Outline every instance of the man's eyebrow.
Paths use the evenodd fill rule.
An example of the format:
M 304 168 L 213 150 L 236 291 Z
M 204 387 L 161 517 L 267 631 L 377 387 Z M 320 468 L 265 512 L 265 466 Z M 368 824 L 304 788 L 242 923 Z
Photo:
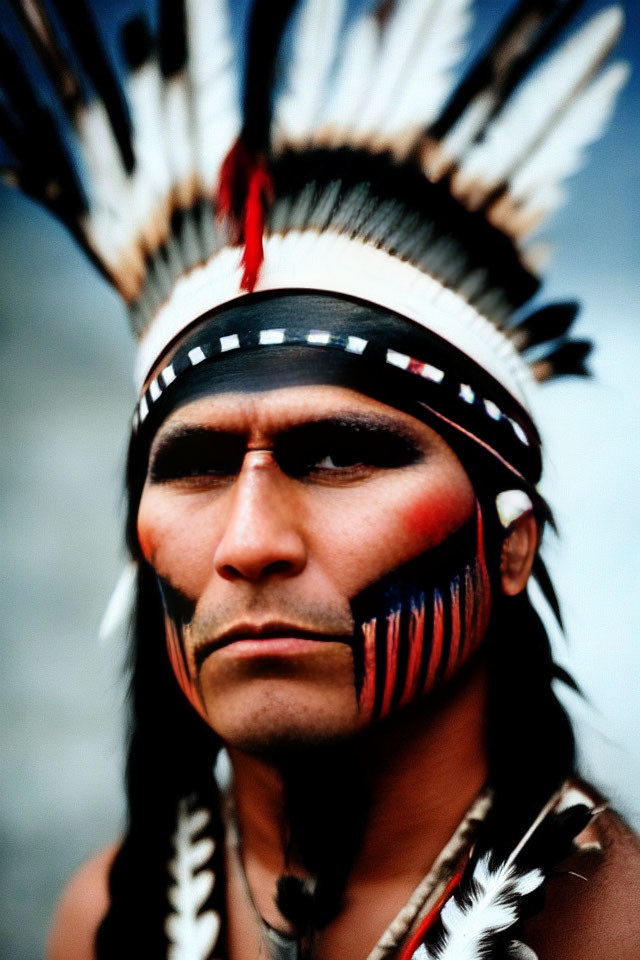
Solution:
M 418 440 L 417 432 L 413 430 L 405 423 L 392 416 L 374 413 L 356 412 L 341 413 L 307 418 L 298 422 L 287 425 L 277 432 L 279 436 L 284 437 L 301 432 L 312 431 L 316 429 L 323 430 L 349 431 L 367 433 L 378 433 L 391 434 L 414 442 Z
M 169 427 L 157 434 L 152 447 L 157 448 L 185 439 L 200 438 L 205 439 L 217 434 L 222 437 L 232 437 L 236 438 L 246 436 L 247 430 L 234 430 L 227 427 L 223 428 L 218 426 L 197 424 L 192 425 L 186 424 L 177 424 Z
M 297 421 L 284 423 L 272 432 L 274 436 L 285 437 L 291 434 L 315 429 L 330 430 L 350 430 L 361 432 L 393 434 L 415 442 L 419 439 L 417 433 L 407 424 L 390 415 L 375 413 L 346 411 L 342 413 L 306 417 Z M 154 451 L 179 442 L 184 439 L 205 439 L 217 436 L 221 438 L 240 438 L 248 435 L 248 429 L 234 429 L 230 426 L 194 424 L 175 424 L 157 436 L 153 446 Z

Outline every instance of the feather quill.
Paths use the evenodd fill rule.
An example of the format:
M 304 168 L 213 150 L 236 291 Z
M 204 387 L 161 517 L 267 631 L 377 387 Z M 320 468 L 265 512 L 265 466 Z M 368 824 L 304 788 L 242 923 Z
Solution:
M 203 869 L 214 853 L 214 842 L 209 837 L 196 839 L 209 821 L 210 815 L 203 807 L 190 812 L 186 801 L 182 800 L 179 805 L 176 831 L 173 837 L 174 856 L 167 866 L 174 882 L 168 889 L 168 897 L 174 911 L 166 918 L 166 932 L 169 939 L 168 960 L 208 960 L 216 943 L 220 927 L 220 918 L 217 912 L 211 910 L 200 912 L 214 886 L 215 876 L 211 870 Z

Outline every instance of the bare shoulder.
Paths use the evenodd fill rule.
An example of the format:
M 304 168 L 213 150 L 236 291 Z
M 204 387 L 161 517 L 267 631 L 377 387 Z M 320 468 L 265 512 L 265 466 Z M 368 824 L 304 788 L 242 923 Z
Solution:
M 64 889 L 53 918 L 48 940 L 47 960 L 95 960 L 94 942 L 96 931 L 108 908 L 108 879 L 110 868 L 118 848 L 114 845 L 104 849 L 85 863 L 74 873 Z
M 544 909 L 525 928 L 524 941 L 533 948 L 542 960 L 567 960 L 578 956 L 582 960 L 636 960 L 640 955 L 640 840 L 631 828 L 614 811 L 604 810 L 579 838 L 580 849 L 561 865 L 548 883 Z

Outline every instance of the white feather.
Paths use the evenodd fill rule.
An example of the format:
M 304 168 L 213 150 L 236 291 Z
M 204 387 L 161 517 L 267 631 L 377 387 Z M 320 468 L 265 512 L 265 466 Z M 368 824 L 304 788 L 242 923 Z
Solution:
M 164 115 L 164 136 L 173 186 L 179 206 L 185 209 L 193 202 L 192 188 L 192 175 L 195 170 L 193 151 L 192 126 L 190 122 L 190 93 L 185 72 L 181 71 L 166 79 L 163 91 Z
M 202 869 L 209 860 L 214 850 L 214 843 L 210 838 L 194 839 L 209 821 L 209 813 L 202 808 L 190 813 L 186 801 L 182 800 L 179 805 L 177 827 L 172 841 L 175 853 L 168 865 L 169 871 L 175 882 L 169 887 L 168 896 L 174 912 L 167 917 L 165 927 L 170 943 L 168 954 L 169 960 L 207 960 L 216 942 L 220 927 L 220 917 L 214 910 L 199 913 L 214 885 L 215 877 L 212 871 Z
M 458 65 L 465 52 L 465 38 L 471 22 L 470 11 L 470 0 L 442 0 L 434 11 L 431 28 L 408 72 L 403 76 L 400 94 L 392 114 L 383 124 L 383 128 L 392 132 L 399 130 L 403 127 L 416 124 L 425 127 L 437 117 L 452 89 L 455 77 L 452 69 Z
M 134 201 L 133 217 L 146 239 L 148 249 L 153 250 L 169 233 L 169 212 L 167 199 L 170 191 L 171 179 L 166 156 L 161 100 L 162 80 L 156 59 L 148 61 L 132 73 L 127 82 L 127 97 L 131 111 L 136 162 L 133 191 Z
M 378 129 L 381 116 L 385 115 L 393 104 L 407 67 L 414 62 L 424 37 L 430 32 L 434 15 L 442 0 L 396 0 L 392 7 L 390 17 L 382 29 L 380 49 L 372 84 L 361 107 L 358 123 L 362 130 Z
M 572 36 L 523 83 L 488 129 L 483 141 L 470 149 L 462 163 L 455 184 L 456 192 L 462 192 L 475 182 L 480 181 L 488 190 L 509 177 L 562 119 L 574 98 L 589 80 L 611 49 L 621 32 L 623 17 L 620 7 L 610 7 L 596 14 L 585 26 Z
M 240 98 L 236 63 L 227 7 L 224 0 L 186 0 L 186 17 L 189 58 L 188 64 L 195 135 L 195 153 L 197 170 L 205 193 L 212 196 L 216 187 L 221 164 L 240 129 Z
M 375 17 L 369 15 L 360 17 L 351 24 L 345 33 L 338 59 L 334 79 L 319 119 L 319 128 L 330 127 L 342 131 L 352 128 L 363 98 L 366 94 L 371 77 L 374 72 L 379 44 L 379 27 Z
M 486 855 L 477 864 L 473 873 L 476 888 L 468 905 L 459 905 L 453 897 L 448 900 L 441 913 L 445 936 L 442 945 L 436 949 L 419 948 L 414 954 L 412 960 L 477 960 L 481 955 L 480 950 L 484 939 L 508 928 L 518 919 L 517 900 L 531 893 L 540 886 L 544 878 L 542 872 L 536 869 L 521 873 L 513 863 L 506 862 L 493 871 L 489 867 L 490 855 Z M 514 903 L 504 902 L 508 898 L 513 899 Z
M 434 170 L 426 169 L 427 174 L 434 174 L 437 178 L 459 160 L 484 127 L 494 105 L 494 95 L 488 91 L 483 91 L 476 96 L 462 113 L 449 132 L 440 143 L 437 150 L 438 166 Z
M 140 292 L 145 270 L 143 258 L 135 243 L 136 239 L 130 216 L 132 205 L 132 185 L 123 167 L 106 109 L 102 101 L 95 100 L 88 106 L 79 107 L 74 119 L 78 143 L 87 172 L 85 179 L 89 194 L 89 212 L 80 223 L 89 244 L 104 264 L 127 302 L 134 299 Z
M 135 582 L 137 574 L 137 564 L 131 561 L 125 565 L 109 600 L 101 621 L 98 632 L 99 643 L 106 643 L 120 626 L 124 624 L 131 613 L 135 592 Z
M 517 171 L 511 181 L 510 191 L 515 201 L 523 200 L 548 185 L 558 185 L 561 180 L 578 171 L 586 161 L 586 148 L 601 136 L 611 116 L 617 95 L 628 79 L 630 69 L 626 63 L 617 63 L 612 65 L 593 81 L 590 85 L 570 107 L 561 121 L 537 149 Z
M 391 136 L 407 127 L 424 127 L 436 116 L 452 86 L 451 68 L 460 61 L 463 51 L 463 39 L 470 22 L 469 12 L 470 0 L 431 0 L 426 4 L 421 0 L 406 0 L 396 5 L 395 12 L 384 33 L 380 63 L 375 82 L 362 118 L 362 126 Z
M 286 77 L 285 87 L 274 108 L 275 141 L 301 141 L 310 136 L 317 122 L 326 93 L 329 75 L 333 66 L 338 39 L 344 16 L 345 0 L 306 0 L 297 16 L 293 45 L 292 57 Z

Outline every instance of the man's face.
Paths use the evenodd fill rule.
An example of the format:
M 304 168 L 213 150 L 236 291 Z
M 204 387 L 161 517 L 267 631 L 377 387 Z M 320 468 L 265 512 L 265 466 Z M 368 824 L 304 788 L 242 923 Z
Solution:
M 174 670 L 186 695 L 225 741 L 242 749 L 257 750 L 348 736 L 371 722 L 354 693 L 354 634 L 353 599 L 372 584 L 443 542 L 475 517 L 476 503 L 470 480 L 449 445 L 429 427 L 410 416 L 344 387 L 304 386 L 254 393 L 227 393 L 198 399 L 174 411 L 161 425 L 151 447 L 149 469 L 138 513 L 138 535 L 144 555 L 159 576 L 167 613 L 167 640 Z

